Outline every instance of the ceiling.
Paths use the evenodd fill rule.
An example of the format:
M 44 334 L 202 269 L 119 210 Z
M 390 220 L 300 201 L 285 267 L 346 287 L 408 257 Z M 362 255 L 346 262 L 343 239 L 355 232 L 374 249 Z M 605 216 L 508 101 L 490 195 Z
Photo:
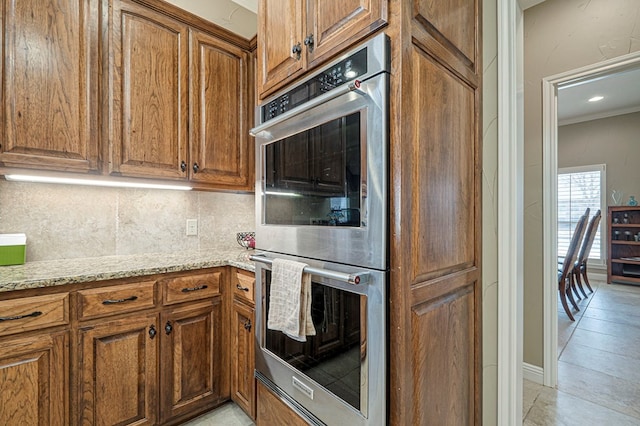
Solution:
M 164 0 L 216 24 L 250 40 L 257 32 L 257 0 Z
M 635 67 L 608 74 L 595 76 L 585 80 L 565 84 L 558 89 L 558 125 L 570 124 L 618 115 L 640 111 L 640 66 L 636 65 Z M 603 96 L 603 100 L 596 102 L 587 102 L 593 96 Z

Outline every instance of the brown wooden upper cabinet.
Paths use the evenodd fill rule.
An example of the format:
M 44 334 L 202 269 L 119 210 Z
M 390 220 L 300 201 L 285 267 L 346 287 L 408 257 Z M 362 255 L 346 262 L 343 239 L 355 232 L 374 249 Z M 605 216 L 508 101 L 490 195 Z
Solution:
M 387 0 L 284 0 L 275 2 L 262 1 L 259 3 L 258 24 L 257 86 L 259 98 L 263 99 L 293 79 L 318 65 L 337 53 L 344 50 L 380 27 L 387 22 Z
M 124 176 L 188 180 L 214 187 L 237 189 L 251 189 L 251 174 L 248 129 L 251 106 L 248 67 L 250 63 L 249 52 L 195 29 L 178 20 L 132 1 L 113 0 L 110 21 L 110 42 L 112 59 L 110 72 L 112 120 L 109 174 Z
M 14 1 L 2 0 L 0 4 L 3 56 L 1 60 L 2 88 L 0 107 L 0 166 L 62 171 L 95 172 L 99 169 L 98 156 L 98 121 L 97 116 L 98 94 L 98 37 L 93 21 L 98 12 L 99 0 L 62 0 L 48 3 L 45 8 L 40 0 L 28 0 Z

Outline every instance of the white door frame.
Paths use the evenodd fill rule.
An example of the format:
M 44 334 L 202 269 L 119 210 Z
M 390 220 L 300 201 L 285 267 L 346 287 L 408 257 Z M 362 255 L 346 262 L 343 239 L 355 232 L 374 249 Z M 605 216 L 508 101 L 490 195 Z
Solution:
M 497 0 L 498 50 L 498 177 L 498 288 L 498 403 L 497 409 L 498 425 L 512 426 L 522 423 L 523 298 L 523 163 L 523 71 L 522 67 L 523 43 L 523 13 L 518 2 L 511 0 Z
M 553 387 L 557 385 L 558 358 L 557 353 L 558 318 L 557 309 L 557 212 L 557 134 L 558 130 L 557 115 L 557 91 L 559 87 L 565 84 L 591 78 L 597 75 L 605 75 L 640 64 L 640 52 L 632 53 L 544 78 L 542 82 L 543 88 L 542 106 L 543 110 L 543 229 L 544 293 L 543 297 L 544 315 L 544 334 L 543 385 Z

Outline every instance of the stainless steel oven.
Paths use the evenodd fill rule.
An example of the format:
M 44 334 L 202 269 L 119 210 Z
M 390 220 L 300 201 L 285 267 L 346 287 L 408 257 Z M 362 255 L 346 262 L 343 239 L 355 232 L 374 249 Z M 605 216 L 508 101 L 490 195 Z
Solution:
M 271 264 L 275 256 L 264 254 L 252 256 L 256 264 L 256 337 L 257 341 L 256 368 L 258 378 L 275 392 L 290 403 L 312 424 L 341 425 L 383 425 L 386 421 L 386 289 L 387 272 L 288 256 L 276 256 L 308 263 L 312 281 L 312 318 L 317 335 L 308 337 L 306 342 L 299 342 L 279 331 L 269 330 L 266 326 L 270 303 Z
M 300 83 L 273 96 L 257 108 L 257 127 L 250 132 L 256 137 L 256 248 L 262 253 L 252 257 L 256 265 L 256 376 L 312 424 L 343 425 L 382 425 L 386 423 L 387 370 L 386 365 L 388 250 L 388 139 L 389 39 L 381 33 Z M 306 263 L 305 272 L 311 274 L 311 315 L 316 334 L 302 343 L 266 327 L 270 304 L 271 264 L 278 257 Z
M 303 82 L 276 95 L 257 108 L 258 126 L 251 131 L 256 138 L 256 247 L 263 250 L 384 270 L 387 266 L 388 130 L 388 38 L 382 34 L 330 64 L 324 69 Z

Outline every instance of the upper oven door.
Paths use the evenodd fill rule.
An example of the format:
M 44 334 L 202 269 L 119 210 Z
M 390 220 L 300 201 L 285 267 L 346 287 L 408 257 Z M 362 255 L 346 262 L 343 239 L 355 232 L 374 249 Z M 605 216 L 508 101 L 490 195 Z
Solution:
M 303 106 L 256 129 L 256 244 L 259 249 L 383 270 L 387 267 L 387 230 L 388 141 L 387 108 L 388 74 L 383 72 L 349 89 L 345 86 L 337 94 L 330 92 L 315 99 Z

